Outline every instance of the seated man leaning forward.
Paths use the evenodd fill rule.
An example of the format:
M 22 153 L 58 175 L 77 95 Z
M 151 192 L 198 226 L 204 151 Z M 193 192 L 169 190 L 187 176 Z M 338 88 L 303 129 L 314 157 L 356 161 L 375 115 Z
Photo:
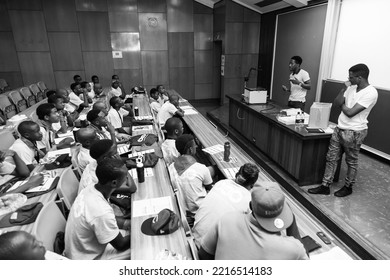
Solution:
M 81 145 L 80 147 L 76 148 L 75 154 L 71 156 L 76 158 L 75 162 L 77 163 L 77 166 L 81 172 L 83 172 L 88 164 L 94 161 L 94 160 L 90 155 L 90 148 L 93 143 L 99 139 L 94 129 L 87 127 L 88 128 L 83 128 L 79 129 L 76 133 L 76 139 Z
M 196 144 L 193 136 L 188 134 L 184 134 L 177 139 L 175 144 L 180 156 L 176 159 L 174 163 L 169 166 L 169 171 L 174 188 L 179 190 L 180 198 L 184 201 L 184 205 L 188 222 L 191 226 L 193 223 L 193 219 L 195 214 L 207 193 L 212 187 L 213 180 L 209 168 L 202 164 L 198 163 L 194 157 L 196 153 Z
M 65 255 L 70 258 L 76 260 L 87 259 L 91 260 L 96 259 L 117 259 L 130 260 L 130 235 L 123 236 L 120 230 L 113 210 L 108 201 L 110 195 L 125 182 L 128 174 L 125 164 L 119 159 L 110 158 L 99 162 L 96 170 L 96 174 L 98 178 L 98 183 L 91 187 L 84 189 L 77 197 L 71 209 L 67 223 L 65 233 Z
M 202 240 L 199 255 L 201 259 L 232 260 L 297 260 L 308 259 L 305 249 L 300 241 L 292 237 L 281 235 L 281 232 L 291 225 L 294 220 L 293 214 L 288 204 L 286 203 L 284 194 L 276 182 L 262 182 L 259 186 L 255 185 L 252 189 L 250 207 L 252 211 L 247 214 L 235 212 L 225 214 L 206 234 Z
M 163 104 L 158 114 L 158 122 L 162 128 L 165 124 L 166 120 L 174 116 L 181 117 L 185 116 L 184 115 L 184 111 L 179 107 L 179 98 L 181 98 L 177 95 L 170 95 L 169 100 Z
M 180 156 L 180 155 L 175 146 L 176 140 L 179 137 L 183 134 L 183 124 L 182 122 L 179 118 L 173 117 L 171 118 L 170 118 L 166 121 L 165 128 L 167 132 L 167 137 L 163 143 L 162 142 L 161 147 L 166 165 L 168 166 L 172 163 L 173 163 L 176 158 Z

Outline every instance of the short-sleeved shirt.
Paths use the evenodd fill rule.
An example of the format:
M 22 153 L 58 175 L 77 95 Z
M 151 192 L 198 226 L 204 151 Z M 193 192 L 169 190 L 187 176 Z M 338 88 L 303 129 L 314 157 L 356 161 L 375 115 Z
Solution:
M 347 116 L 342 112 L 339 116 L 338 121 L 338 127 L 342 129 L 346 129 L 358 131 L 363 130 L 368 128 L 367 124 L 368 122 L 367 118 L 371 110 L 377 102 L 378 94 L 377 90 L 371 84 L 358 92 L 356 91 L 357 87 L 356 85 L 352 86 L 349 86 L 344 93 L 345 100 L 345 104 L 348 108 L 352 108 L 357 103 L 366 108 L 351 118 Z
M 38 149 L 46 149 L 46 152 L 50 150 L 53 146 L 55 144 L 54 141 L 55 136 L 53 131 L 48 129 L 46 129 L 40 125 L 40 132 L 41 132 L 43 136 L 41 141 L 37 141 L 37 145 Z
M 90 153 L 89 149 L 87 149 L 81 146 L 78 154 L 77 155 L 77 160 L 78 168 L 79 168 L 81 172 L 83 172 L 88 164 L 95 161 L 90 155 Z
M 94 187 L 84 189 L 81 193 L 79 193 L 71 209 L 67 222 L 65 233 L 65 253 L 66 257 L 76 260 L 92 260 L 100 257 L 103 253 L 108 243 L 117 237 L 120 232 L 116 221 L 114 211 L 102 194 Z
M 177 150 L 175 145 L 176 141 L 175 139 L 167 139 L 162 143 L 161 147 L 163 154 L 163 156 L 167 166 L 168 166 L 175 161 L 174 160 L 180 156 L 180 154 Z
M 93 161 L 88 164 L 85 168 L 81 176 L 79 186 L 78 193 L 79 193 L 84 189 L 93 186 L 98 183 L 98 179 L 96 175 L 97 162 L 93 158 Z
M 111 86 L 110 92 L 111 96 L 116 96 L 118 97 L 122 95 L 122 91 L 120 87 L 119 87 L 116 89 L 112 87 Z
M 291 93 L 289 97 L 289 101 L 296 101 L 305 102 L 306 100 L 307 89 L 302 88 L 299 84 L 297 85 L 294 84 L 290 82 L 290 85 Z M 290 79 L 296 79 L 300 82 L 302 83 L 306 82 L 311 79 L 310 78 L 309 74 L 306 70 L 300 69 L 300 71 L 296 74 L 290 74 Z
M 118 112 L 115 108 L 111 108 L 108 112 L 107 119 L 113 126 L 115 129 L 120 128 L 123 126 L 123 118 L 129 114 L 129 111 L 126 110 L 122 108 L 120 108 Z
M 203 200 L 195 216 L 195 221 L 193 229 L 193 234 L 197 244 L 200 244 L 201 239 L 218 221 L 223 215 L 230 212 L 245 213 L 249 213 L 249 203 L 251 199 L 251 195 L 249 190 L 230 179 L 225 179 L 217 182 Z
M 24 142 L 23 142 L 20 138 L 16 140 L 10 148 L 11 150 L 15 151 L 22 160 L 26 165 L 35 165 L 39 162 L 36 161 L 36 151 L 33 149 L 27 146 L 28 145 Z
M 199 207 L 201 203 L 207 194 L 206 190 L 204 185 L 209 185 L 213 183 L 209 169 L 204 165 L 197 162 L 186 168 L 184 172 L 180 172 L 180 176 L 174 165 L 179 164 L 181 160 L 186 157 L 191 157 L 186 155 L 178 158 L 174 163 L 169 166 L 169 171 L 173 185 L 178 189 L 181 197 L 185 203 L 185 210 L 195 214 Z
M 154 100 L 156 99 L 150 98 L 150 106 L 154 113 L 157 114 L 158 114 L 162 106 L 159 101 Z
M 224 215 L 218 222 L 214 224 L 203 238 L 200 246 L 208 253 L 215 256 L 215 260 L 303 260 L 308 259 L 306 252 L 301 242 L 293 237 L 283 236 L 279 234 L 273 234 L 262 230 L 251 212 L 247 214 L 231 212 Z
M 168 101 L 162 105 L 160 110 L 158 114 L 158 120 L 160 125 L 163 126 L 165 125 L 166 120 L 170 118 L 177 112 L 177 108 L 171 103 Z
M 73 91 L 69 94 L 69 97 L 70 101 L 68 101 L 74 105 L 74 106 L 78 107 L 82 104 L 85 103 L 79 98 L 81 97 L 77 96 Z

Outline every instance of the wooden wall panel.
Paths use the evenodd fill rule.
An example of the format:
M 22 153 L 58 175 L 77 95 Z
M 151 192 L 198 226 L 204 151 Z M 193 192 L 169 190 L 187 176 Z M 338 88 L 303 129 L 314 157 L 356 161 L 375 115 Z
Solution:
M 204 32 L 194 32 L 194 49 L 197 50 L 209 50 L 213 49 L 213 34 L 211 31 L 210 33 Z
M 130 69 L 132 70 L 126 69 L 115 69 L 113 73 L 118 75 L 124 87 L 126 92 L 130 92 L 131 88 L 135 87 L 133 86 L 138 86 L 143 85 L 142 73 L 141 69 Z
M 122 12 L 109 12 L 110 31 L 113 32 L 139 32 L 138 13 Z
M 169 88 L 174 89 L 184 98 L 189 100 L 194 99 L 195 95 L 194 94 L 194 68 L 192 67 L 188 67 L 184 68 L 180 67 L 181 68 L 170 68 L 169 71 Z
M 158 13 L 139 13 L 140 38 L 141 44 L 141 50 L 168 50 L 167 37 L 167 25 L 166 14 Z
M 43 0 L 43 8 L 44 12 L 47 31 L 78 31 L 78 27 L 77 16 L 75 8 L 75 2 L 67 0 Z
M 250 68 L 254 68 L 257 69 L 258 67 L 258 54 L 242 54 L 241 57 L 241 77 L 244 77 L 248 75 Z M 256 87 L 257 85 L 257 78 L 259 74 L 261 74 L 260 70 L 256 71 L 252 71 L 248 81 L 247 84 L 248 87 Z
M 86 78 L 85 72 L 80 70 L 73 70 L 71 71 L 54 71 L 54 73 L 57 89 L 60 88 L 70 88 L 70 85 L 74 82 L 73 77 L 73 76 L 77 74 L 81 76 L 83 81 L 90 81 L 91 76 L 87 77 Z
M 138 12 L 143 13 L 151 13 L 149 12 L 158 13 L 165 13 L 166 11 L 166 0 L 141 0 L 143 1 L 138 1 Z
M 232 1 L 226 1 L 226 22 L 243 22 L 244 16 L 244 7 Z
M 258 13 L 252 10 L 245 8 L 244 9 L 244 22 L 256 22 L 260 23 L 261 15 Z
M 147 85 L 168 84 L 169 80 L 168 75 L 169 71 L 168 70 L 168 51 L 141 51 L 142 63 L 143 83 Z
M 100 12 L 77 12 L 78 19 L 80 32 L 81 44 L 83 51 L 111 51 L 110 40 L 109 26 L 108 13 Z
M 258 23 L 244 23 L 243 26 L 243 34 L 242 38 L 243 42 L 242 47 L 242 52 L 245 53 L 250 53 L 255 54 L 259 52 L 259 46 L 260 28 L 260 24 Z
M 108 3 L 108 10 L 111 12 L 137 12 L 137 0 L 109 0 Z
M 79 11 L 107 11 L 108 9 L 107 4 L 107 0 L 75 0 L 76 6 L 76 10 Z
M 48 88 L 55 88 L 55 81 L 50 53 L 48 52 L 19 52 L 18 55 L 21 71 L 23 79 L 23 83 L 26 85 L 40 81 L 44 81 Z M 39 69 L 39 71 L 36 70 Z
M 213 95 L 213 86 L 210 82 L 210 84 L 195 84 L 195 99 L 214 99 L 220 97 L 218 96 L 216 97 L 214 93 Z
M 0 72 L 0 77 L 6 80 L 11 89 L 12 89 L 24 86 L 23 80 L 22 77 L 21 72 L 17 71 L 19 72 Z
M 12 9 L 9 13 L 17 51 L 48 51 L 49 48 L 46 30 L 43 13 L 42 11 L 13 11 Z
M 167 8 L 168 28 L 168 32 L 193 32 L 193 1 L 183 0 L 167 0 Z
M 0 31 L 12 31 L 12 28 L 8 13 L 6 10 L 1 10 L 0 8 Z
M 14 39 L 12 33 L 13 32 L 0 32 L 0 66 L 0 72 L 7 72 L 18 71 L 20 70 L 19 65 L 17 53 L 15 47 Z
M 195 83 L 212 83 L 213 77 L 212 73 L 213 59 L 213 55 L 212 51 L 194 51 L 195 57 Z
M 50 44 L 52 61 L 53 61 L 53 70 L 83 70 L 84 68 L 82 55 L 81 48 L 80 38 L 79 33 L 57 32 L 49 32 L 48 35 Z
M 141 69 L 140 54 L 140 50 L 139 33 L 111 33 L 111 46 L 113 51 L 122 51 L 122 58 L 113 58 L 114 65 L 114 69 Z
M 244 92 L 244 80 L 241 78 L 225 78 L 224 81 L 224 93 L 227 94 L 243 94 Z
M 42 10 L 42 7 L 41 0 L 7 0 L 7 3 L 8 9 L 13 10 Z
M 194 17 L 194 32 L 213 32 L 213 15 L 207 14 L 195 14 Z
M 192 32 L 174 32 L 172 33 L 168 33 L 168 39 L 169 61 L 169 67 L 194 67 L 194 36 Z
M 85 73 L 87 77 L 91 77 L 93 75 L 99 76 L 100 83 L 101 83 L 105 86 L 111 85 L 111 78 L 114 72 L 113 67 L 112 52 L 110 51 L 108 52 L 83 52 L 83 57 L 85 68 Z
M 237 54 L 242 53 L 243 23 L 226 23 L 225 44 L 225 54 Z
M 230 55 L 226 54 L 225 57 L 225 78 L 235 78 L 242 77 L 242 73 L 241 64 L 242 57 L 241 54 L 237 54 L 233 55 L 229 54 Z

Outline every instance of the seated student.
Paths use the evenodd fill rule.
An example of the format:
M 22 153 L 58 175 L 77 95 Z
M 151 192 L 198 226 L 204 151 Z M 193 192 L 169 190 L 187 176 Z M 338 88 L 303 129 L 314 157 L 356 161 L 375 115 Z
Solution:
M 74 83 L 81 83 L 82 81 L 82 77 L 79 75 L 77 74 L 73 76 Z
M 163 85 L 157 85 L 156 88 L 158 92 L 160 97 L 159 101 L 162 106 L 165 102 L 169 101 L 169 96 L 165 89 Z
M 54 104 L 48 103 L 43 103 L 37 107 L 36 112 L 38 119 L 37 123 L 40 125 L 40 130 L 43 136 L 41 141 L 37 141 L 37 145 L 38 149 L 41 149 L 45 153 L 54 148 L 60 149 L 70 147 L 70 145 L 74 140 L 69 137 L 62 140 L 59 144 L 55 145 L 54 140 L 55 136 L 55 132 L 52 126 L 53 123 L 59 123 L 60 119 Z
M 93 88 L 93 85 L 99 83 L 99 77 L 97 75 L 93 75 L 91 78 L 91 83 L 90 83 Z
M 150 97 L 149 101 L 151 109 L 152 109 L 156 116 L 160 110 L 162 105 L 161 104 L 159 101 L 160 101 L 160 97 L 158 92 L 157 89 L 153 88 L 150 91 Z
M 91 145 L 100 138 L 97 135 L 95 130 L 91 128 L 80 128 L 76 133 L 76 141 L 82 145 L 77 149 L 76 150 L 74 155 L 77 166 L 81 172 L 83 172 L 88 164 L 94 161 L 94 160 L 90 155 L 90 149 Z
M 98 110 L 102 111 L 105 115 L 106 116 L 108 115 L 108 111 L 106 103 L 102 101 L 96 101 L 93 105 L 92 109 L 94 110 Z
M 212 176 L 209 170 L 205 165 L 198 163 L 194 157 L 196 153 L 196 144 L 193 136 L 188 134 L 184 134 L 177 138 L 175 145 L 180 155 L 169 167 L 169 172 L 173 186 L 179 190 L 179 194 L 184 202 L 185 209 L 188 222 L 191 227 L 196 212 L 206 195 L 208 190 L 212 189 L 212 182 L 213 184 Z
M 126 180 L 128 172 L 124 163 L 119 159 L 108 158 L 99 162 L 96 170 L 96 174 L 98 179 L 98 183 L 81 191 L 78 195 L 72 207 L 67 221 L 65 233 L 65 255 L 71 259 L 77 260 L 86 259 L 92 260 L 95 259 L 130 259 L 130 235 L 123 236 L 119 229 L 123 224 L 118 223 L 113 210 L 108 201 L 112 193 L 120 187 Z
M 58 123 L 54 123 L 53 126 L 54 131 L 62 133 L 66 133 L 69 127 L 73 126 L 73 120 L 69 112 L 65 110 L 65 106 L 64 99 L 62 95 L 56 94 L 55 95 L 51 95 L 47 100 L 49 104 L 50 103 L 54 104 L 56 108 L 59 115 L 60 120 Z
M 161 144 L 161 148 L 166 165 L 168 166 L 172 163 L 173 163 L 176 158 L 180 156 L 179 152 L 177 151 L 175 143 L 177 138 L 181 136 L 183 133 L 183 124 L 182 122 L 179 118 L 173 117 L 167 120 L 165 124 L 165 128 L 167 132 L 167 137 L 163 143 Z
M 119 87 L 121 90 L 122 94 L 121 98 L 125 99 L 126 94 L 125 89 L 123 85 L 120 80 L 118 75 L 114 74 L 113 76 L 112 74 L 112 80 L 114 80 L 118 82 L 119 83 Z
M 28 233 L 23 231 L 10 231 L 0 235 L 0 260 L 45 260 L 46 249 L 41 242 L 37 241 L 35 237 Z
M 53 95 L 57 94 L 56 90 L 48 90 L 46 93 L 46 97 L 48 98 Z
M 249 211 L 249 203 L 251 199 L 250 195 L 250 191 L 258 178 L 259 170 L 256 165 L 249 163 L 245 163 L 238 171 L 234 180 L 226 179 L 218 181 L 203 200 L 198 210 L 195 215 L 195 221 L 193 229 L 193 233 L 197 246 L 199 247 L 202 238 L 217 222 L 223 215 L 229 212 L 248 213 Z
M 126 110 L 122 108 L 124 104 L 122 99 L 119 97 L 113 96 L 110 100 L 110 104 L 111 108 L 108 112 L 107 119 L 114 127 L 117 132 L 117 133 L 128 134 L 123 128 L 123 120 L 125 116 L 129 115 L 129 111 Z
M 91 145 L 90 150 L 90 155 L 94 160 L 86 166 L 85 170 L 82 174 L 79 185 L 79 193 L 84 189 L 97 183 L 98 179 L 96 175 L 96 167 L 100 161 L 103 161 L 109 158 L 120 158 L 120 157 L 117 151 L 117 145 L 110 140 L 105 139 L 96 141 Z M 130 195 L 135 192 L 137 188 L 130 174 L 128 174 L 128 179 L 125 184 L 116 190 L 116 192 L 121 194 Z
M 174 116 L 182 117 L 184 116 L 184 112 L 179 106 L 179 96 L 177 95 L 172 95 L 169 97 L 169 101 L 165 102 L 162 106 L 158 114 L 158 120 L 161 127 L 161 128 L 164 127 L 166 120 Z
M 271 182 L 262 182 L 261 185 L 256 185 L 252 188 L 250 207 L 252 211 L 248 214 L 237 212 L 228 213 L 222 216 L 217 223 L 214 224 L 202 239 L 199 254 L 200 259 L 233 260 L 301 260 L 308 259 L 305 249 L 300 241 L 292 237 L 281 235 L 281 232 L 291 225 L 294 219 L 293 214 L 288 204 L 286 203 L 284 194 L 277 183 Z
M 89 127 L 95 130 L 100 140 L 105 139 L 110 139 L 116 142 L 117 143 L 123 143 L 129 140 L 129 135 L 125 134 L 117 133 L 111 123 L 106 120 L 105 115 L 102 111 L 95 109 L 90 111 L 89 111 L 87 115 L 87 119 L 90 123 Z
M 10 150 L 15 151 L 20 158 L 27 166 L 31 172 L 39 162 L 39 160 L 45 156 L 45 153 L 38 149 L 37 145 L 37 141 L 41 141 L 43 136 L 40 128 L 38 124 L 32 121 L 23 121 L 18 125 L 17 129 L 21 138 L 16 139 L 14 143 L 11 145 Z
M 73 83 L 70 85 L 71 91 L 69 95 L 69 103 L 75 107 L 76 108 L 84 108 L 89 106 L 87 94 L 87 90 L 83 90 L 80 83 Z M 83 97 L 83 99 L 82 99 L 78 96 L 82 95 Z
M 112 97 L 114 96 L 124 98 L 121 88 L 119 86 L 120 82 L 116 80 L 112 80 L 111 88 L 109 93 L 111 96 Z
M 84 81 L 80 83 L 81 89 L 84 91 L 82 92 L 86 92 L 89 104 L 90 103 L 92 103 L 92 99 L 96 96 L 95 95 L 93 91 L 92 87 L 89 82 Z M 81 94 L 79 95 L 80 99 L 84 100 L 84 96 L 85 95 Z

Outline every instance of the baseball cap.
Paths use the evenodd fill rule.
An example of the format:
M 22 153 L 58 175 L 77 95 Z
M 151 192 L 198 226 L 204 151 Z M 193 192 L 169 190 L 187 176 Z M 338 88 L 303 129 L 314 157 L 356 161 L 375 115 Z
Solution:
M 141 230 L 143 234 L 150 235 L 164 235 L 172 233 L 178 229 L 180 225 L 180 220 L 178 216 L 171 210 L 166 208 L 162 210 L 154 217 L 148 219 L 143 222 L 141 226 Z
M 255 184 L 252 190 L 251 195 L 251 201 L 252 211 L 258 223 L 266 230 L 270 232 L 278 232 L 283 230 L 287 228 L 292 224 L 293 220 L 293 214 L 289 206 L 286 202 L 284 193 L 276 182 L 261 182 Z

